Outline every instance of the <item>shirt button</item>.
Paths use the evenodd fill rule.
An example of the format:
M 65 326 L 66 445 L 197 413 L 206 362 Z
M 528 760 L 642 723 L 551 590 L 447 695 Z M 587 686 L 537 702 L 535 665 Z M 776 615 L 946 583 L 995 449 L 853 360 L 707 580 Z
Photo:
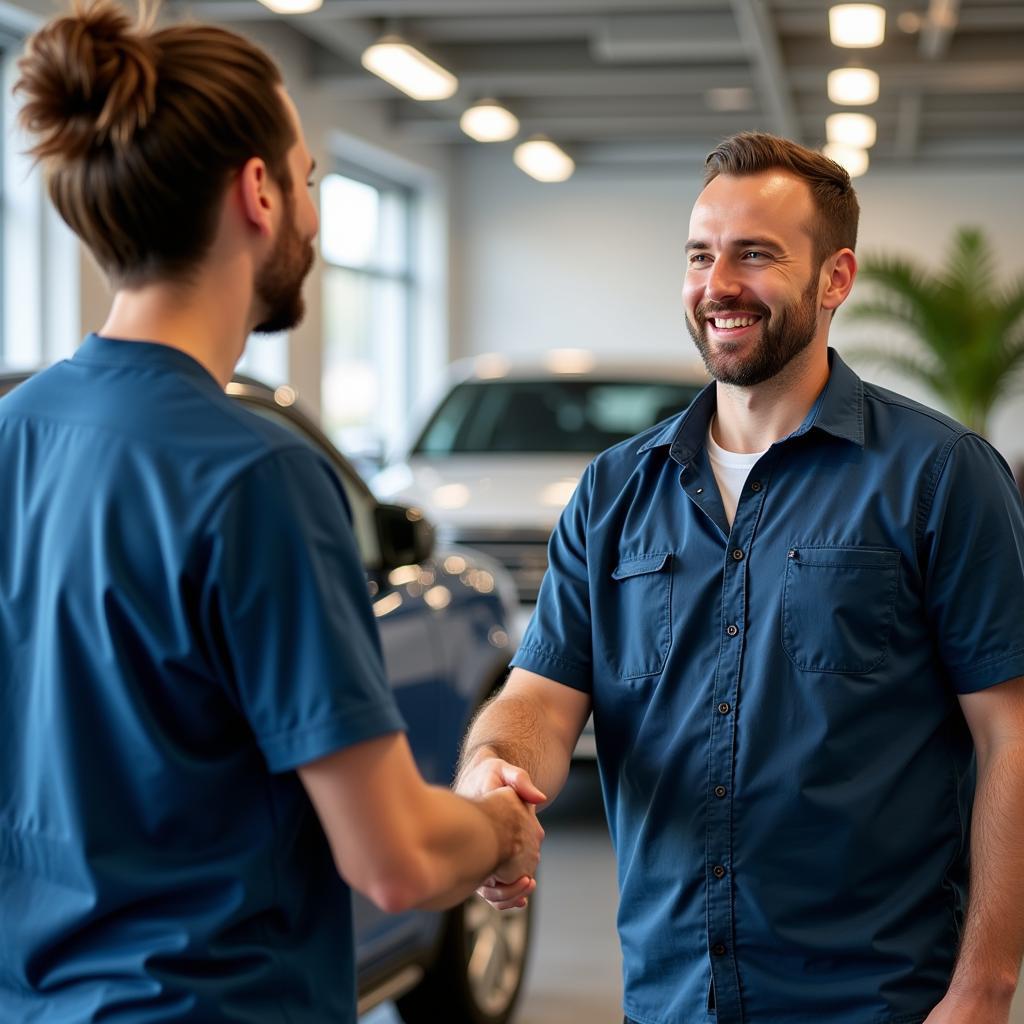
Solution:
M 718 706 L 717 710 L 721 715 L 726 715 L 730 712 L 731 708 L 730 704 L 726 702 L 721 702 Z
M 726 632 L 728 636 L 733 637 L 737 636 L 739 632 L 739 628 L 735 624 L 731 624 L 726 627 Z
M 724 798 L 727 794 L 727 788 L 721 785 L 717 785 L 713 791 L 715 796 L 720 799 Z
M 762 488 L 761 482 L 755 480 L 750 484 L 752 492 L 760 492 Z
M 715 956 L 724 956 L 726 952 L 726 948 L 724 944 L 716 943 L 711 948 L 711 953 Z
M 744 553 L 741 549 L 737 548 L 732 551 L 731 556 L 733 560 L 738 562 L 744 559 Z
M 717 879 L 721 879 L 725 877 L 726 871 L 724 867 L 720 865 L 715 865 L 712 870 L 713 875 Z

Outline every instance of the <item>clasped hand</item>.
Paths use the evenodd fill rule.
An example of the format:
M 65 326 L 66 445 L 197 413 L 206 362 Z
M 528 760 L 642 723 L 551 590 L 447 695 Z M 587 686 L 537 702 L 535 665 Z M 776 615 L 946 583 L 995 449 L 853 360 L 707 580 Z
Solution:
M 479 798 L 500 789 L 507 787 L 514 791 L 519 799 L 529 806 L 531 814 L 536 815 L 536 805 L 544 803 L 547 798 L 534 784 L 526 771 L 503 760 L 494 757 L 484 759 L 460 776 L 455 788 L 460 795 L 471 798 Z M 529 895 L 536 889 L 536 879 L 532 873 L 523 873 L 514 859 L 499 866 L 493 874 L 482 882 L 476 892 L 498 910 L 525 908 Z M 544 832 L 537 823 L 541 838 Z

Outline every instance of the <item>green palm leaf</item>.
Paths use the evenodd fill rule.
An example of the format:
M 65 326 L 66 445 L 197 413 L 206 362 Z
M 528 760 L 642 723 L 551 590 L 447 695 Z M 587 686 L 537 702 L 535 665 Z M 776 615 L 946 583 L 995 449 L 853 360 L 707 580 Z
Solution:
M 876 345 L 853 348 L 851 357 L 886 366 L 919 381 L 966 424 L 982 432 L 997 401 L 1024 385 L 1024 278 L 1002 288 L 998 281 L 996 256 L 982 233 L 973 227 L 957 229 L 940 270 L 933 272 L 906 258 L 871 254 L 862 263 L 858 276 L 872 287 L 871 298 L 855 303 L 846 314 L 848 320 L 880 323 L 901 328 L 917 341 L 916 353 L 891 352 Z

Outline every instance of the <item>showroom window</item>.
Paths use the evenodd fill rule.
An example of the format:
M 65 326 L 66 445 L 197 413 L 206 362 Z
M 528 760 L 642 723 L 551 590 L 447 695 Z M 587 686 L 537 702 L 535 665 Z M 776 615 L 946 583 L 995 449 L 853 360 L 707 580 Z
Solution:
M 379 453 L 396 439 L 404 428 L 412 388 L 414 307 L 417 291 L 413 222 L 414 190 L 363 171 L 346 168 L 325 175 L 320 186 L 320 241 L 323 260 L 323 368 L 321 394 L 323 429 L 342 450 L 356 454 Z
M 68 355 L 77 343 L 81 326 L 79 280 L 80 251 L 77 241 L 48 201 L 40 167 L 25 153 L 29 142 L 17 129 L 18 100 L 11 93 L 18 76 L 17 63 L 24 33 L 32 30 L 34 19 L 11 9 L 0 9 L 0 17 L 21 19 L 11 26 L 0 24 L 0 168 L 0 365 L 18 369 L 36 368 Z

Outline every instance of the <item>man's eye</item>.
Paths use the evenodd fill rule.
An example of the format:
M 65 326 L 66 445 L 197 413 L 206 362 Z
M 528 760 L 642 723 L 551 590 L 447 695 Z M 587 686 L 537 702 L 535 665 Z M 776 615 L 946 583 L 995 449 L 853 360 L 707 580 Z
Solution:
M 689 257 L 689 261 L 691 264 L 700 263 L 708 260 L 708 255 L 701 253 L 694 253 Z
M 767 254 L 756 250 L 751 250 L 744 253 L 742 259 L 767 259 Z

